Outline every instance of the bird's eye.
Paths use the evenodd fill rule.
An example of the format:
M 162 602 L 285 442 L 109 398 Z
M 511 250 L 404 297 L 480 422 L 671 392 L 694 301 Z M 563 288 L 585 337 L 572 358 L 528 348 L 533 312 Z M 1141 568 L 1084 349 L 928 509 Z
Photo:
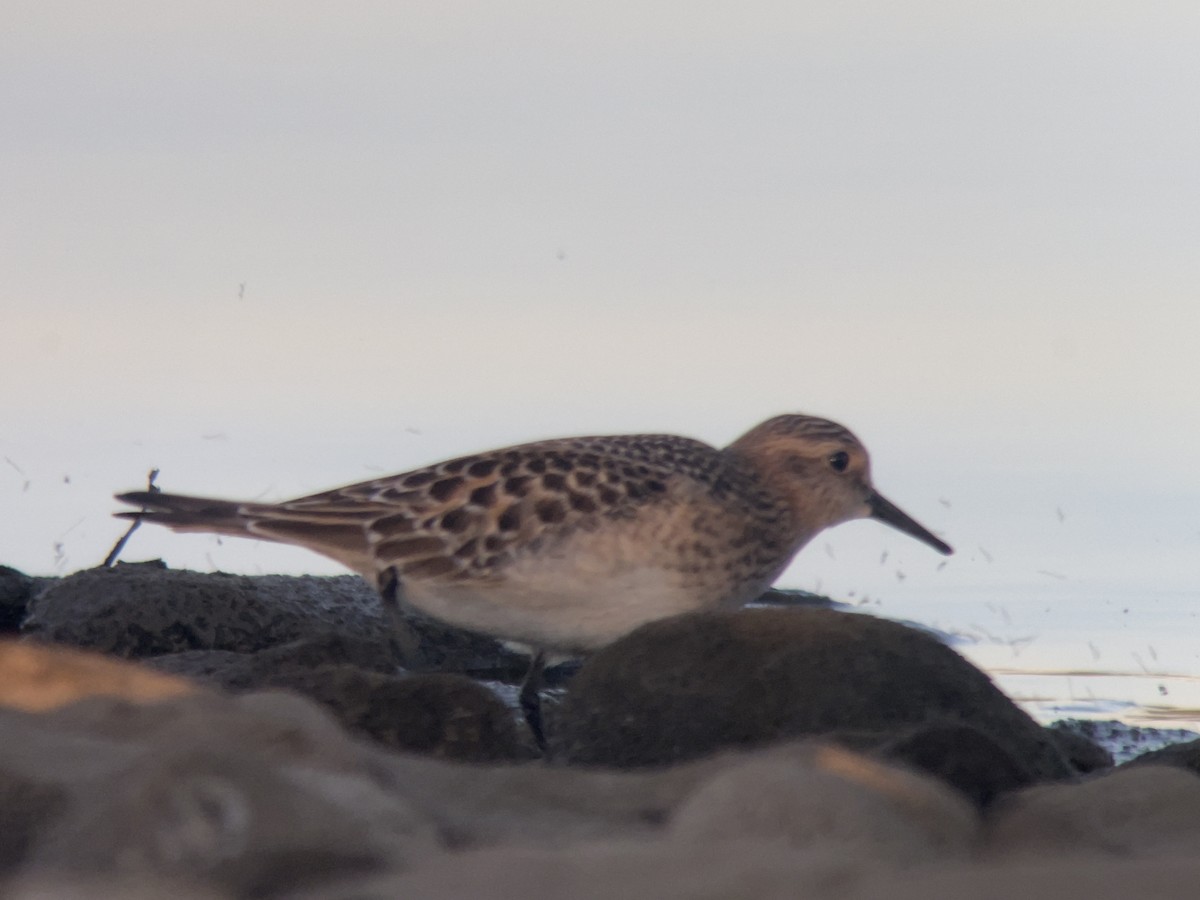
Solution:
M 848 453 L 844 451 L 838 451 L 828 456 L 828 462 L 832 469 L 839 473 L 845 472 L 849 464 L 850 457 Z

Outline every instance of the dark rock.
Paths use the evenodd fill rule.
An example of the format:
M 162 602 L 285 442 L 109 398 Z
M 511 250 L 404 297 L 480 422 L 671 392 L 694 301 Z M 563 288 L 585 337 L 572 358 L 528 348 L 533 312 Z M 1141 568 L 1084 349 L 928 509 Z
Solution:
M 41 639 L 81 646 L 126 657 L 141 657 L 195 649 L 252 652 L 312 634 L 336 631 L 358 638 L 386 642 L 391 638 L 379 601 L 362 580 L 351 576 L 329 578 L 270 576 L 251 577 L 167 570 L 151 564 L 136 564 L 82 571 L 60 581 L 36 598 L 23 625 L 23 633 Z
M 964 724 L 980 731 L 1039 778 L 1065 778 L 1072 772 L 1041 728 L 1000 691 L 987 676 L 933 637 L 897 623 L 864 615 L 821 610 L 750 610 L 687 615 L 648 624 L 593 655 L 583 666 L 550 723 L 552 750 L 571 763 L 617 766 L 658 765 L 705 755 L 721 748 L 751 746 L 790 737 L 820 735 L 841 730 L 898 735 L 922 724 Z
M 35 592 L 35 580 L 19 571 L 6 566 L 0 566 L 0 633 L 17 632 L 26 613 L 26 609 Z
M 229 650 L 192 650 L 143 658 L 141 662 L 148 667 L 167 673 L 183 676 L 229 690 L 252 690 L 269 676 L 270 663 L 263 659 L 271 652 L 241 653 Z
M 483 685 L 466 677 L 449 673 L 396 677 L 396 667 L 386 647 L 379 643 L 353 640 L 336 636 L 298 641 L 246 655 L 229 651 L 192 651 L 149 658 L 145 664 L 167 672 L 187 676 L 236 691 L 276 688 L 292 689 L 322 703 L 350 730 L 370 737 L 395 749 L 472 761 L 528 758 L 518 741 L 512 711 Z
M 271 686 L 278 672 L 296 669 L 310 669 L 327 665 L 350 665 L 362 670 L 395 675 L 397 668 L 390 647 L 385 641 L 356 638 L 335 634 L 315 636 L 268 648 L 255 653 L 241 653 L 225 650 L 193 650 L 146 658 L 143 663 L 158 670 L 189 677 L 232 690 L 248 690 Z
M 1066 732 L 1078 735 L 1100 746 L 1110 753 L 1115 764 L 1124 764 L 1144 754 L 1177 744 L 1184 744 L 1200 739 L 1200 734 L 1193 730 L 1174 728 L 1140 726 L 1115 720 L 1069 718 L 1056 721 L 1050 727 L 1056 733 Z
M 513 760 L 529 757 L 518 741 L 514 713 L 487 688 L 460 674 L 435 674 L 395 677 L 344 665 L 325 665 L 314 668 L 291 665 L 264 680 L 263 686 L 292 689 L 325 705 L 350 731 L 368 736 L 393 749 L 470 762 Z
M 936 777 L 956 788 L 980 808 L 986 807 L 999 795 L 1035 783 L 1039 779 L 1035 767 L 1020 759 L 983 731 L 968 725 L 945 724 L 920 727 L 880 745 L 876 751 L 879 756 Z
M 1068 727 L 1060 723 L 1047 727 L 1047 733 L 1057 745 L 1070 765 L 1079 773 L 1086 774 L 1110 768 L 1115 764 L 1112 753 L 1074 728 Z
M 399 620 L 392 621 L 396 631 L 408 639 L 401 642 L 401 663 L 412 671 L 435 672 L 449 671 L 467 673 L 477 677 L 510 682 L 519 681 L 528 665 L 528 657 L 507 648 L 492 638 L 440 623 L 413 610 L 403 609 Z
M 354 644 L 375 644 L 377 652 L 395 659 L 399 643 L 408 644 L 407 666 L 424 671 L 454 671 L 506 681 L 519 681 L 528 665 L 528 658 L 490 638 L 440 624 L 406 609 L 397 624 L 390 619 L 374 589 L 358 576 L 240 576 L 168 570 L 158 561 L 81 571 L 50 585 L 32 601 L 21 632 L 36 639 L 66 643 L 127 657 L 147 657 L 196 651 L 250 653 L 300 640 L 319 643 L 335 636 Z M 180 666 L 196 665 L 217 677 L 220 666 L 235 659 L 210 657 L 207 661 L 179 661 Z M 228 678 L 252 677 L 234 672 Z M 405 640 L 397 641 L 396 624 Z
M 1123 764 L 1121 768 L 1132 766 L 1149 764 L 1169 766 L 1186 769 L 1196 775 L 1200 775 L 1200 739 L 1172 745 L 1144 753 Z

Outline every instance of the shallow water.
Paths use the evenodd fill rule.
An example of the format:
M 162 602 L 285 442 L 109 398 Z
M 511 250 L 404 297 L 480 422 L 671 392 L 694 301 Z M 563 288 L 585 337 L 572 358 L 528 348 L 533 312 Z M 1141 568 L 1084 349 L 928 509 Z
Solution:
M 1064 718 L 1115 719 L 1135 725 L 1200 730 L 1200 643 L 1197 639 L 1200 613 L 1200 592 L 1140 592 L 1082 590 L 1056 585 L 1040 589 L 1025 587 L 998 595 L 995 589 L 973 592 L 957 588 L 949 593 L 936 591 L 889 597 L 888 601 L 860 603 L 858 609 L 894 619 L 912 621 L 946 633 L 957 650 L 989 673 L 1001 688 L 1042 723 Z

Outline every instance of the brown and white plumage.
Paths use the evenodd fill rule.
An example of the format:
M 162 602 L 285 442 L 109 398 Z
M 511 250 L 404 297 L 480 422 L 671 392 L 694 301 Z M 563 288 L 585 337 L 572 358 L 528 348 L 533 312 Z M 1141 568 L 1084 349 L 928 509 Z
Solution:
M 668 435 L 585 437 L 544 441 L 458 458 L 427 467 L 277 504 L 212 500 L 152 492 L 123 493 L 118 498 L 143 509 L 123 514 L 183 531 L 213 532 L 300 545 L 335 559 L 430 616 L 469 629 L 545 649 L 576 652 L 600 647 L 645 622 L 685 611 L 746 603 L 767 588 L 804 544 L 825 527 L 858 517 L 875 516 L 947 554 L 951 549 L 880 496 L 870 484 L 868 453 L 843 426 L 811 416 L 789 415 L 767 420 L 722 451 L 692 439 Z

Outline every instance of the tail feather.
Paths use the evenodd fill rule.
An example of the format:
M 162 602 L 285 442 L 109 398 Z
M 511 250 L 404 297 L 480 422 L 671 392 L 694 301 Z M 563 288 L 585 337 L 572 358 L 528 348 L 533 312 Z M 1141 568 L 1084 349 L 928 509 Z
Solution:
M 172 494 L 153 491 L 136 491 L 116 495 L 116 500 L 143 507 L 140 511 L 125 511 L 114 514 L 120 518 L 144 520 L 169 527 L 177 531 L 202 531 L 233 535 L 248 535 L 250 521 L 245 515 L 244 504 L 232 501 Z
M 149 491 L 135 491 L 116 495 L 117 500 L 142 507 L 137 511 L 125 511 L 114 514 L 120 518 L 144 521 L 165 526 L 177 532 L 197 532 L 258 539 L 301 546 L 325 555 L 370 578 L 375 573 L 365 526 L 367 520 L 377 513 L 370 504 L 364 504 L 352 512 L 344 509 L 295 511 L 284 505 L 241 502 Z

